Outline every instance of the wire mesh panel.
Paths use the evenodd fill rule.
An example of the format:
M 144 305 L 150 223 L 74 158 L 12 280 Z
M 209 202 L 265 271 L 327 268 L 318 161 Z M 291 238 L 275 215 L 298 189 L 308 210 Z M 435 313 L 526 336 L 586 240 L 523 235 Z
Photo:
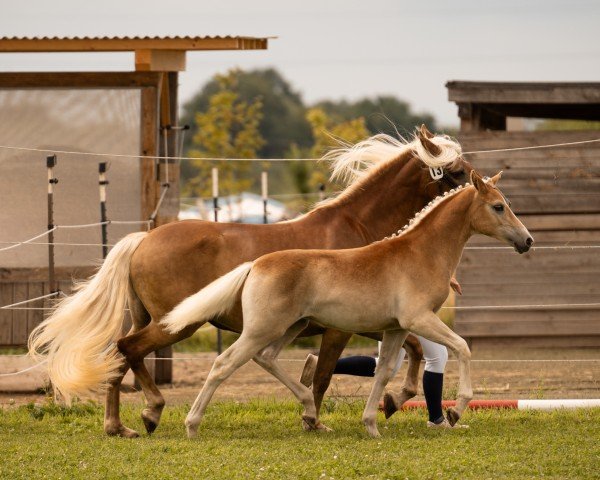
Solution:
M 138 154 L 140 146 L 140 91 L 135 89 L 71 90 L 11 90 L 0 90 L 0 145 L 71 151 Z M 109 161 L 108 214 L 111 220 L 140 220 L 140 196 L 139 163 L 136 159 L 59 154 L 55 175 L 59 181 L 55 189 L 55 224 L 60 225 L 95 223 L 99 221 L 98 161 Z M 23 241 L 47 229 L 47 178 L 45 152 L 25 152 L 0 148 L 0 188 L 2 192 L 0 242 Z M 60 243 L 101 243 L 100 227 L 56 231 L 56 266 L 75 266 L 88 265 L 101 257 L 101 247 L 61 246 Z M 0 268 L 25 268 L 47 266 L 47 246 L 34 245 L 13 249 L 6 253 L 0 252 Z M 138 230 L 139 226 L 109 225 L 109 243 L 113 243 L 127 233 Z M 39 242 L 48 241 L 43 237 Z
M 0 249 L 10 246 L 10 242 L 23 241 L 48 230 L 47 207 L 48 180 L 45 158 L 50 152 L 21 151 L 1 147 L 12 146 L 40 149 L 136 155 L 140 153 L 140 89 L 0 89 L 0 189 L 2 193 L 0 208 Z M 98 180 L 98 162 L 109 162 L 107 195 L 108 219 L 113 220 L 141 220 L 140 163 L 136 158 L 101 157 L 58 153 L 54 176 L 59 180 L 54 189 L 54 225 L 79 225 L 100 222 L 100 204 Z M 0 304 L 5 305 L 48 293 L 47 275 L 48 255 L 47 236 L 42 236 L 30 244 L 0 252 Z M 59 287 L 64 291 L 69 291 L 72 277 L 87 276 L 102 257 L 102 238 L 100 226 L 59 230 L 54 232 L 56 273 Z M 49 305 L 47 301 L 39 301 L 27 306 L 29 310 L 4 310 L 0 312 L 0 345 L 24 345 L 29 332 L 44 318 L 41 307 Z M 108 243 L 113 244 L 125 235 L 145 227 L 145 225 L 108 225 Z

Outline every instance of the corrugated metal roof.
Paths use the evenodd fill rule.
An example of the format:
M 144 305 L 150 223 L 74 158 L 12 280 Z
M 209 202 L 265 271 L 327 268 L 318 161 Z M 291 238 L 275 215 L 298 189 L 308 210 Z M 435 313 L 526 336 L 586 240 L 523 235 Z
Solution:
M 138 36 L 115 36 L 111 37 L 0 37 L 0 52 L 67 52 L 98 51 L 102 52 L 113 51 L 160 50 L 243 50 L 264 49 L 268 48 L 268 40 L 276 37 L 221 36 L 166 36 L 162 37 Z

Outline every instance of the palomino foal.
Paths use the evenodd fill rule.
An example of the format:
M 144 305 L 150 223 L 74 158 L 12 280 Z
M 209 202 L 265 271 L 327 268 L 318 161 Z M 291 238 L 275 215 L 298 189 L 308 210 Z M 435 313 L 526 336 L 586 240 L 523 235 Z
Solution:
M 409 331 L 446 346 L 457 355 L 459 362 L 459 387 L 456 407 L 448 411 L 448 419 L 453 426 L 461 416 L 472 396 L 470 376 L 470 352 L 466 342 L 442 322 L 435 314 L 447 297 L 449 282 L 459 262 L 464 246 L 472 234 L 478 233 L 493 237 L 513 245 L 520 254 L 528 250 L 534 241 L 528 231 L 512 212 L 503 195 L 495 187 L 500 174 L 486 182 L 475 171 L 471 171 L 472 186 L 452 190 L 426 207 L 403 229 L 391 237 L 365 247 L 346 250 L 292 250 L 273 253 L 243 264 L 184 301 L 163 319 L 162 324 L 173 334 L 189 325 L 207 321 L 227 310 L 236 302 L 242 289 L 244 328 L 239 339 L 216 359 L 204 386 L 186 419 L 188 436 L 194 436 L 206 408 L 216 388 L 239 367 L 253 358 L 283 382 L 304 405 L 304 428 L 317 428 L 319 423 L 311 391 L 289 376 L 277 363 L 277 353 L 312 321 L 325 327 L 351 332 L 383 331 L 383 341 L 374 384 L 363 415 L 363 421 L 370 436 L 377 436 L 376 415 L 379 399 L 391 375 L 401 346 Z

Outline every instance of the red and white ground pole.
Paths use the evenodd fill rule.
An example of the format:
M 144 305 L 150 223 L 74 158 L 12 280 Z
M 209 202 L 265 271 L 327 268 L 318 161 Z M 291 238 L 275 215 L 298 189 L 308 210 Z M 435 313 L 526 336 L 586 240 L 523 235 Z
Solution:
M 469 404 L 468 408 L 473 409 L 507 409 L 530 410 L 543 410 L 566 409 L 581 408 L 600 407 L 600 399 L 546 399 L 542 400 L 472 400 Z M 403 409 L 418 408 L 426 408 L 426 401 L 408 401 L 403 405 Z M 456 401 L 443 401 L 443 408 L 454 406 Z

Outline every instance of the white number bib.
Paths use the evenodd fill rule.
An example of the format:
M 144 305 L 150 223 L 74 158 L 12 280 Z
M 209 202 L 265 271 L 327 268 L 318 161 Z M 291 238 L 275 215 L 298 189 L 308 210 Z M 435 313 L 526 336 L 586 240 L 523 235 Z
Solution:
M 443 178 L 444 172 L 442 167 L 429 167 L 430 174 L 433 179 L 435 180 L 439 180 Z

